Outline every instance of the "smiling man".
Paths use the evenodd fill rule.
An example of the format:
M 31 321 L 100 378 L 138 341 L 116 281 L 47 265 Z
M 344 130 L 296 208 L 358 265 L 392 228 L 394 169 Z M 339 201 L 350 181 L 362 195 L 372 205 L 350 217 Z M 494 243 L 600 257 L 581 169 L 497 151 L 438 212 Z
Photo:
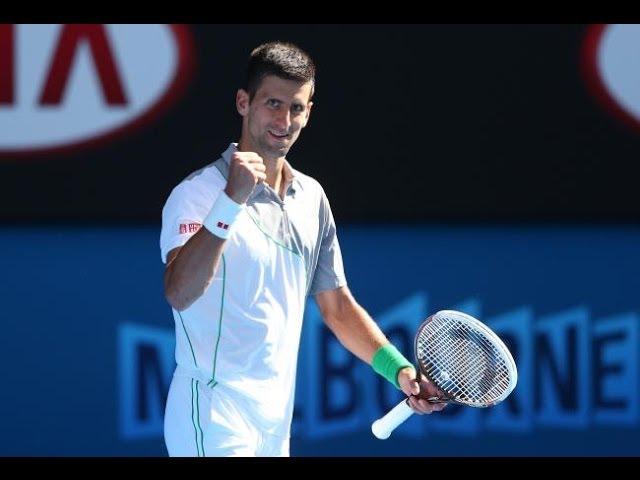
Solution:
M 423 398 L 437 394 L 433 386 L 417 379 L 412 365 L 394 348 L 364 309 L 354 299 L 347 286 L 333 215 L 325 193 L 317 181 L 293 168 L 285 158 L 310 118 L 315 82 L 315 65 L 307 53 L 291 43 L 273 42 L 258 46 L 250 55 L 245 85 L 236 93 L 236 107 L 243 120 L 239 143 L 231 143 L 218 160 L 190 175 L 174 188 L 165 205 L 160 242 L 162 259 L 166 264 L 164 280 L 166 297 L 173 309 L 176 328 L 176 368 L 169 391 L 165 415 L 165 441 L 170 456 L 288 456 L 298 350 L 306 297 L 313 294 L 328 326 L 344 346 L 408 395 L 410 404 L 418 414 L 441 410 L 444 404 L 430 405 Z

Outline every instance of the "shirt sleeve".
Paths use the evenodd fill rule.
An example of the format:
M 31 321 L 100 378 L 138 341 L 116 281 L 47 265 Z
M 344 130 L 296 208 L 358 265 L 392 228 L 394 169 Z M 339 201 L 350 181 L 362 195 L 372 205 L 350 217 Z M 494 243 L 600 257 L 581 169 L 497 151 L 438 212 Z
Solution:
M 314 295 L 324 291 L 341 287 L 347 284 L 340 247 L 337 235 L 335 221 L 326 194 L 322 191 L 319 216 L 323 224 L 321 241 L 318 260 L 309 293 L 310 295 Z
M 160 246 L 162 262 L 166 263 L 167 255 L 172 249 L 183 246 L 189 239 L 193 235 L 201 228 L 203 221 L 221 190 L 207 191 L 192 181 L 185 181 L 175 187 L 167 199 L 162 212 L 162 225 L 160 237 Z

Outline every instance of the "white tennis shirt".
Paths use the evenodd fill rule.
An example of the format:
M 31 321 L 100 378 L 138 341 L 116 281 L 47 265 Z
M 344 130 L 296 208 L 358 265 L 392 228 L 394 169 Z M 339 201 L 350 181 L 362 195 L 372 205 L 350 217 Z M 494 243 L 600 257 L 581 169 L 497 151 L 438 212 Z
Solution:
M 277 435 L 288 435 L 293 412 L 297 359 L 306 295 L 345 286 L 346 282 L 335 224 L 326 195 L 316 180 L 295 170 L 285 161 L 284 171 L 285 195 L 284 201 L 269 185 L 261 183 L 257 185 L 233 226 L 217 270 L 209 287 L 189 308 L 181 312 L 173 309 L 176 331 L 176 361 L 179 367 L 188 370 L 214 388 L 219 384 L 237 393 L 254 422 L 265 432 Z M 233 142 L 217 161 L 193 173 L 174 188 L 163 207 L 160 244 L 163 263 L 171 250 L 184 244 L 200 227 L 220 192 L 225 188 L 230 158 L 238 146 Z

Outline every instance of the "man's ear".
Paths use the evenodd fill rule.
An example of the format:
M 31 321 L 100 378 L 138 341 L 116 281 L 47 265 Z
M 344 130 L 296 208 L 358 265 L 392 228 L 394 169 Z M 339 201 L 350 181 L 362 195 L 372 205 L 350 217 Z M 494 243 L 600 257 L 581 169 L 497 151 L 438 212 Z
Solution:
M 313 105 L 313 102 L 309 102 L 307 106 L 306 113 L 306 117 L 304 121 L 303 122 L 302 128 L 306 127 L 307 124 L 309 120 L 311 114 L 311 110 Z
M 238 89 L 236 96 L 236 106 L 237 110 L 242 117 L 246 116 L 249 111 L 249 94 L 243 89 Z

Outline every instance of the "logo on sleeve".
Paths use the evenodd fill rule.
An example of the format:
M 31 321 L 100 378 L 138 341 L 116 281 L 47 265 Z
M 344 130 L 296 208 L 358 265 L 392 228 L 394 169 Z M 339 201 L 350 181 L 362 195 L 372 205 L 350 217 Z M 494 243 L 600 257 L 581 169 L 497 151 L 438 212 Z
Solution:
M 201 227 L 202 225 L 203 224 L 194 222 L 195 223 L 181 224 L 179 226 L 179 233 L 181 234 L 190 233 L 194 233 L 198 231 Z

